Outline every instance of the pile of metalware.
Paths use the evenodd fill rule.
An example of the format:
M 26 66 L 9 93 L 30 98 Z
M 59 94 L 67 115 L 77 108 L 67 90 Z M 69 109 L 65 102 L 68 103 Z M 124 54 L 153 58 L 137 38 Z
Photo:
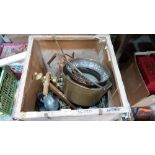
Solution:
M 108 107 L 107 103 L 107 92 L 112 85 L 111 81 L 110 80 L 110 73 L 106 66 L 103 65 L 95 61 L 96 60 L 81 58 L 74 58 L 74 51 L 71 57 L 70 55 L 69 55 L 65 53 L 64 52 L 60 46 L 60 45 L 56 39 L 55 40 L 55 44 L 56 42 L 58 48 L 61 52 L 61 55 L 59 52 L 55 53 L 52 57 L 47 63 L 49 65 L 51 64 L 53 60 L 57 57 L 61 58 L 59 62 L 60 73 L 59 77 L 52 74 L 52 71 L 48 72 L 47 72 L 45 76 L 41 73 L 35 73 L 35 76 L 36 80 L 41 80 L 43 84 L 43 92 L 37 94 L 37 105 L 39 106 L 39 110 L 42 111 L 53 111 L 61 109 L 65 109 L 70 108 L 70 109 L 89 108 L 101 108 Z

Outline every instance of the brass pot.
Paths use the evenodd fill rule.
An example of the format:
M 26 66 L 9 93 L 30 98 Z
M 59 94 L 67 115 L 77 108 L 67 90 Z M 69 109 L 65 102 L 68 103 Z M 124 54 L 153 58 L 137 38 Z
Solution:
M 83 106 L 88 107 L 86 106 L 91 106 L 97 103 L 101 98 L 107 91 L 112 85 L 111 81 L 109 80 L 110 74 L 106 67 L 93 60 L 89 59 L 83 59 L 77 58 L 79 59 L 73 59 L 71 62 L 72 64 L 76 66 L 79 70 L 82 69 L 81 71 L 85 71 L 85 70 L 92 74 L 94 77 L 94 75 L 99 79 L 99 83 L 97 83 L 101 85 L 101 87 L 93 87 L 92 84 L 90 88 L 90 86 L 83 85 L 83 83 L 80 83 L 80 78 L 76 77 L 76 80 L 75 77 L 74 79 L 69 67 L 67 63 L 63 68 L 64 78 L 63 76 L 64 82 L 64 93 L 68 100 L 77 105 Z M 87 69 L 84 69 L 85 68 Z
M 64 75 L 63 80 L 64 78 L 64 93 L 68 100 L 69 100 L 73 103 L 80 106 L 91 106 L 97 103 L 101 98 L 107 91 L 111 86 L 112 85 L 110 81 L 108 80 L 105 85 L 104 87 L 100 88 L 88 88 L 77 83 L 70 79 L 69 76 Z

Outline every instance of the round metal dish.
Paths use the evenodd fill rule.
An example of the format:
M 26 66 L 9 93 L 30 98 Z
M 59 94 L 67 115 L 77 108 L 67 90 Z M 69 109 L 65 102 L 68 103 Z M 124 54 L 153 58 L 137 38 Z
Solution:
M 81 71 L 86 78 L 84 78 L 80 75 L 76 73 L 76 74 L 73 73 L 71 67 L 70 69 L 70 65 L 68 63 L 64 66 L 63 70 L 66 75 L 67 75 L 74 81 L 85 86 L 89 87 L 93 88 L 92 87 L 96 88 L 96 84 L 95 86 L 94 83 L 98 83 L 99 85 L 104 86 L 107 80 L 109 79 L 110 75 L 110 74 L 107 68 L 101 64 L 91 59 L 84 59 L 78 58 L 70 61 L 70 63 L 71 63 Z

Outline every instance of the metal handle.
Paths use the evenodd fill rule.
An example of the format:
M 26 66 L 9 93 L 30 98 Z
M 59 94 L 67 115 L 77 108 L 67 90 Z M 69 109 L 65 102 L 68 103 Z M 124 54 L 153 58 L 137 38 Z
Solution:
M 112 83 L 109 79 L 106 84 L 103 88 L 103 96 L 107 91 L 112 85 Z

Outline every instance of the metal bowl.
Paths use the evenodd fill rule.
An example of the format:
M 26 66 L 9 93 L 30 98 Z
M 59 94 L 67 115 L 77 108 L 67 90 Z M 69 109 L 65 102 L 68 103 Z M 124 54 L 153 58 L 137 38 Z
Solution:
M 68 63 L 64 66 L 63 71 L 66 75 L 67 75 L 74 81 L 78 83 L 88 87 L 92 87 L 96 88 L 96 85 L 93 84 L 96 83 L 102 86 L 104 86 L 106 82 L 109 78 L 110 77 L 110 73 L 106 67 L 99 63 L 94 60 L 90 59 L 77 58 L 70 61 L 70 63 L 71 63 L 81 71 L 86 78 L 86 79 L 77 74 L 73 74 L 69 64 Z M 93 82 L 90 82 L 91 81 Z

